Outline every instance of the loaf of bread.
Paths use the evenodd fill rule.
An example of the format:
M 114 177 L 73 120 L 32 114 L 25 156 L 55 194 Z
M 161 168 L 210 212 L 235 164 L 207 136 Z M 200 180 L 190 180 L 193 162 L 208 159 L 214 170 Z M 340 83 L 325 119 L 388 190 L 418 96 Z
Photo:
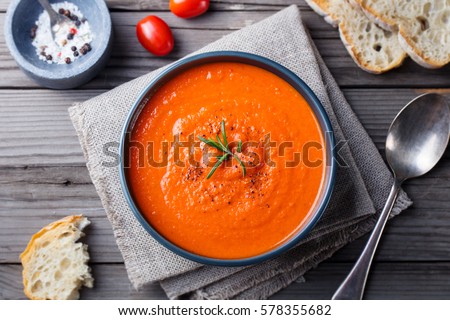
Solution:
M 64 300 L 79 298 L 79 290 L 83 285 L 87 287 L 93 287 L 93 278 L 90 273 L 90 269 L 87 264 L 89 260 L 89 255 L 87 249 L 87 245 L 77 242 L 83 235 L 82 230 L 90 223 L 87 218 L 81 215 L 69 216 L 46 226 L 34 235 L 31 239 L 27 247 L 20 257 L 23 267 L 23 275 L 24 291 L 27 297 L 31 299 Z
M 405 52 L 401 47 L 396 34 L 385 30 L 379 27 L 366 16 L 358 6 L 354 6 L 346 0 L 306 0 L 309 6 L 320 15 L 324 16 L 325 20 L 332 25 L 339 28 L 340 36 L 347 50 L 353 59 L 363 70 L 377 74 L 385 72 L 401 65 L 406 56 Z
M 403 50 L 416 62 L 422 66 L 429 68 L 438 68 L 450 62 L 450 0 L 358 0 L 351 0 L 360 6 L 369 19 L 387 30 L 394 31 L 398 30 L 398 34 L 399 42 Z

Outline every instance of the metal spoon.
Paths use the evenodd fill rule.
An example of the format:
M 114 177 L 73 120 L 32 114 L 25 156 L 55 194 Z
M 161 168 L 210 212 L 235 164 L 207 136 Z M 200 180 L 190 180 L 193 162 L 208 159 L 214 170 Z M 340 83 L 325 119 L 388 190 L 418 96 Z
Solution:
M 66 24 L 71 22 L 71 20 L 67 17 L 55 11 L 51 5 L 48 0 L 38 0 L 38 1 L 48 14 L 50 19 L 50 23 L 52 38 L 55 39 L 55 34 L 63 24 Z
M 373 257 L 385 225 L 396 199 L 402 183 L 407 179 L 420 176 L 431 170 L 437 163 L 444 153 L 449 142 L 450 124 L 450 112 L 449 107 L 444 97 L 438 94 L 424 94 L 411 101 L 401 110 L 392 123 L 388 132 L 386 144 L 386 157 L 389 165 L 394 174 L 394 183 L 384 208 L 361 255 L 350 273 L 335 293 L 332 299 L 339 300 L 362 299 L 366 281 Z

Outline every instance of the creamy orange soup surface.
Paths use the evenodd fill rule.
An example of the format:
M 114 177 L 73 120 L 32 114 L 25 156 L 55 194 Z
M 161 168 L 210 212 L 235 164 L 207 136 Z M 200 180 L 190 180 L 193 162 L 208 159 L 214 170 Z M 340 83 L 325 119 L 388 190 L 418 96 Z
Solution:
M 163 85 L 150 99 L 138 117 L 130 135 L 129 165 L 125 172 L 133 199 L 149 224 L 169 241 L 190 252 L 210 258 L 237 259 L 252 257 L 272 250 L 289 239 L 303 227 L 308 220 L 317 202 L 324 178 L 325 166 L 325 144 L 316 117 L 305 100 L 294 88 L 281 78 L 261 68 L 241 63 L 221 62 L 194 67 L 176 76 Z M 232 156 L 226 159 L 207 180 L 208 174 L 217 160 L 215 156 L 205 157 L 206 153 L 219 156 L 223 153 L 200 142 L 199 137 L 217 139 L 216 135 L 222 136 L 221 125 L 224 120 L 226 135 L 232 152 L 242 161 L 246 168 L 245 177 L 239 162 Z M 242 141 L 242 149 L 238 152 L 238 141 Z

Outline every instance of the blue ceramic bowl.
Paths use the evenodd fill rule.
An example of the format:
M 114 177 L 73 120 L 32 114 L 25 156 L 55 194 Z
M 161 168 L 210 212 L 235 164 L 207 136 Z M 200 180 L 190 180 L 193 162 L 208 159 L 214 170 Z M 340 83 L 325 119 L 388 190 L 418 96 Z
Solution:
M 12 0 L 6 15 L 4 30 L 6 42 L 11 54 L 21 69 L 31 78 L 40 85 L 46 87 L 56 89 L 66 89 L 78 87 L 84 84 L 96 76 L 105 66 L 110 56 L 112 44 L 112 27 L 110 15 L 104 0 L 68 0 L 78 6 L 80 10 L 90 23 L 94 38 L 91 44 L 93 50 L 75 62 L 67 65 L 49 64 L 39 59 L 32 44 L 32 40 L 30 37 L 30 31 L 37 20 L 43 9 L 37 0 Z M 61 0 L 50 0 L 51 3 L 64 2 Z
M 119 171 L 122 188 L 127 201 L 133 213 L 144 228 L 158 241 L 164 246 L 179 255 L 199 263 L 223 266 L 243 266 L 258 263 L 273 258 L 291 248 L 308 234 L 320 218 L 325 210 L 331 196 L 334 184 L 336 167 L 334 159 L 334 138 L 331 124 L 323 107 L 311 89 L 298 77 L 294 73 L 277 63 L 263 57 L 247 53 L 228 51 L 220 51 L 196 55 L 179 61 L 168 68 L 148 85 L 134 104 L 128 115 L 123 128 L 119 149 L 120 159 L 120 166 Z M 198 255 L 183 249 L 169 241 L 157 232 L 145 218 L 141 212 L 128 186 L 127 175 L 124 160 L 128 158 L 128 139 L 135 123 L 147 102 L 158 89 L 167 81 L 182 72 L 190 68 L 212 62 L 238 62 L 256 66 L 269 71 L 283 79 L 293 86 L 306 100 L 312 109 L 320 125 L 323 136 L 326 137 L 326 170 L 324 182 L 314 209 L 314 213 L 310 217 L 308 222 L 296 234 L 273 250 L 259 255 L 242 259 L 217 259 Z

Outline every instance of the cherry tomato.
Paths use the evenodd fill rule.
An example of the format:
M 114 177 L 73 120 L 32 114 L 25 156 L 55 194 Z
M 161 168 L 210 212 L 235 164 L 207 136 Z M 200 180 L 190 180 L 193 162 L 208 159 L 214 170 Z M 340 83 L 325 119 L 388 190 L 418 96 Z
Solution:
M 139 21 L 136 27 L 136 31 L 137 37 L 142 46 L 150 52 L 155 55 L 162 56 L 166 55 L 171 52 L 174 46 L 174 40 L 172 32 L 170 28 L 163 20 L 156 16 L 152 16 L 150 15 Z
M 169 7 L 172 12 L 177 16 L 183 18 L 190 18 L 198 16 L 202 14 L 208 10 L 210 2 L 210 0 L 170 0 Z

